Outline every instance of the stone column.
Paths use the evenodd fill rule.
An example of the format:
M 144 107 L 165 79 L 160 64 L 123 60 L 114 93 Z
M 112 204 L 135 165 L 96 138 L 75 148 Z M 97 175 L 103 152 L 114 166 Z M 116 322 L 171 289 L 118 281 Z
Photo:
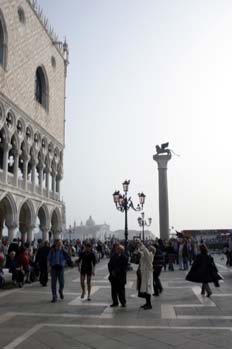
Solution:
M 37 163 L 36 163 L 35 159 L 32 159 L 32 171 L 31 176 L 32 186 L 32 190 L 33 194 L 35 192 L 35 188 L 36 174 L 36 167 Z
M 19 152 L 16 148 L 14 151 L 14 184 L 17 188 L 18 186 L 18 173 L 19 157 Z
M 48 241 L 49 240 L 48 231 L 49 233 L 49 228 L 45 226 L 44 227 L 40 227 L 40 228 L 42 232 L 42 240 L 44 241 Z
M 27 232 L 23 231 L 21 231 L 21 239 L 23 243 L 25 243 L 27 239 Z
M 12 242 L 15 237 L 15 231 L 17 226 L 16 224 L 12 224 L 8 226 L 7 225 L 8 231 L 8 239 L 9 243 Z
M 49 197 L 50 187 L 49 189 L 50 185 L 50 170 L 47 166 L 46 169 L 46 187 L 47 197 Z
M 27 191 L 28 175 L 28 168 L 29 158 L 28 156 L 24 156 L 23 161 L 24 159 L 23 166 L 23 171 L 24 187 L 25 191 Z
M 159 180 L 159 213 L 160 233 L 160 238 L 163 239 L 169 239 L 169 212 L 168 193 L 167 172 L 167 166 L 168 162 L 171 158 L 171 153 L 170 153 L 166 155 L 162 155 L 154 154 L 153 159 L 157 162 L 158 166 Z
M 52 191 L 55 199 L 56 187 L 56 175 L 55 171 L 52 171 Z
M 4 148 L 3 161 L 3 182 L 6 183 L 7 183 L 8 169 L 8 163 L 9 151 L 11 148 L 11 144 L 7 143 L 3 145 L 5 146 L 4 147 L 3 150 Z
M 29 242 L 30 246 L 33 239 L 32 238 L 32 234 L 35 227 L 34 226 L 30 226 L 28 229 L 27 234 L 27 242 Z
M 53 235 L 53 240 L 60 239 L 61 237 L 61 232 L 58 230 L 54 230 L 56 231 L 52 231 Z
M 40 192 L 42 196 L 43 194 L 43 166 L 40 162 L 39 167 L 39 178 Z

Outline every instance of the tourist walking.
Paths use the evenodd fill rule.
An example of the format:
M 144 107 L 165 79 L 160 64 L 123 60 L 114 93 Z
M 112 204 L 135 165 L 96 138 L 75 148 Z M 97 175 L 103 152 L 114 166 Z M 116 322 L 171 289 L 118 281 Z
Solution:
M 189 272 L 186 277 L 186 280 L 193 282 L 200 283 L 202 284 L 201 293 L 204 296 L 206 292 L 207 297 L 210 297 L 212 293 L 209 283 L 214 283 L 215 287 L 219 287 L 219 280 L 223 278 L 218 274 L 218 271 L 213 258 L 212 256 L 208 255 L 208 250 L 205 244 L 202 244 L 199 246 L 200 252 L 196 257 L 193 263 Z
M 163 291 L 163 287 L 160 280 L 160 276 L 164 262 L 164 257 L 162 252 L 159 247 L 159 245 L 155 245 L 155 254 L 153 260 L 153 283 L 154 291 L 153 296 L 159 296 L 159 294 Z
M 48 255 L 50 250 L 49 243 L 48 241 L 44 241 L 44 243 L 41 243 L 39 248 L 38 249 L 36 257 L 36 264 L 40 265 L 39 266 L 40 275 L 39 278 L 40 284 L 45 287 L 47 285 L 48 279 L 48 272 L 47 263 Z
M 115 247 L 115 251 L 112 255 L 108 264 L 109 276 L 109 280 L 111 284 L 111 291 L 112 301 L 113 303 L 109 306 L 114 307 L 118 306 L 120 301 L 122 307 L 126 307 L 126 297 L 125 293 L 126 277 L 127 272 L 128 258 L 125 254 L 124 251 L 124 247 L 121 245 L 117 244 Z
M 57 238 L 54 245 L 49 252 L 48 257 L 49 267 L 50 265 L 51 271 L 51 277 L 52 303 L 58 302 L 57 301 L 57 280 L 59 284 L 59 294 L 61 299 L 64 299 L 63 291 L 64 287 L 64 267 L 65 263 L 68 259 L 68 255 L 66 251 L 64 250 L 62 240 L 58 239 Z
M 78 262 L 77 262 L 80 273 L 80 280 L 82 291 L 81 298 L 83 299 L 85 296 L 86 291 L 85 282 L 85 277 L 87 277 L 87 287 L 88 295 L 87 300 L 91 302 L 91 279 L 95 274 L 96 257 L 92 250 L 92 246 L 91 243 L 87 242 L 84 247 L 83 251 L 80 252 Z
M 148 249 L 144 246 L 142 242 L 138 241 L 137 243 L 138 249 L 141 255 L 139 265 L 137 272 L 137 282 L 138 296 L 142 298 L 145 298 L 146 302 L 145 304 L 140 307 L 144 309 L 144 310 L 151 309 L 152 309 L 151 300 L 151 294 L 153 294 L 153 261 L 155 250 L 156 249 L 152 246 L 148 246 Z

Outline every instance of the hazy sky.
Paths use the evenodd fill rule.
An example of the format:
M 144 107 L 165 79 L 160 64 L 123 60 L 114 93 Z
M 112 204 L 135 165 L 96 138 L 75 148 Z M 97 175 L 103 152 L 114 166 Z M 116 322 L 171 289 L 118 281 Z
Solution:
M 126 178 L 131 180 L 130 193 L 137 205 L 137 193 L 142 190 L 146 194 L 145 215 L 153 218 L 152 231 L 158 235 L 159 227 L 158 198 L 158 176 L 157 165 L 152 159 L 156 145 L 169 140 L 171 149 L 182 156 L 171 158 L 168 172 L 170 225 L 178 229 L 232 228 L 232 155 L 231 151 L 232 103 L 232 0 L 38 0 L 61 39 L 67 36 L 70 50 L 70 63 L 67 82 L 65 174 L 62 190 L 67 209 L 67 224 L 76 220 L 78 224 L 92 215 L 96 223 L 109 222 L 112 230 L 124 228 L 124 215 L 116 210 L 112 200 L 113 190 L 122 188 L 121 184 Z M 129 214 L 129 228 L 138 228 L 137 213 L 132 210 Z

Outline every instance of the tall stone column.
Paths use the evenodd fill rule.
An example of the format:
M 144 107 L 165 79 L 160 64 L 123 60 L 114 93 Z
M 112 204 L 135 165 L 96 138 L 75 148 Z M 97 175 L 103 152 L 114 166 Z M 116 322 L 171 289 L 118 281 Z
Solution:
M 28 241 L 31 246 L 32 239 L 32 235 L 34 227 L 35 226 L 31 226 L 28 228 L 27 235 L 27 243 Z
M 166 154 L 168 155 L 164 155 L 154 154 L 153 159 L 157 162 L 158 166 L 159 180 L 159 214 L 160 234 L 160 238 L 166 240 L 164 239 L 169 239 L 169 210 L 168 193 L 167 172 L 167 166 L 168 162 L 171 158 L 171 153 Z
M 49 240 L 48 231 L 49 233 L 49 228 L 46 226 L 42 227 L 40 227 L 40 228 L 42 232 L 42 240 L 44 241 L 48 241 Z
M 51 232 L 53 232 L 53 240 L 56 240 L 61 238 L 61 232 L 57 230 Z
M 12 224 L 7 226 L 8 230 L 8 239 L 9 243 L 12 242 L 15 237 L 15 231 L 17 226 L 16 224 Z
M 21 231 L 21 239 L 23 243 L 25 243 L 27 239 L 27 232 L 25 231 Z

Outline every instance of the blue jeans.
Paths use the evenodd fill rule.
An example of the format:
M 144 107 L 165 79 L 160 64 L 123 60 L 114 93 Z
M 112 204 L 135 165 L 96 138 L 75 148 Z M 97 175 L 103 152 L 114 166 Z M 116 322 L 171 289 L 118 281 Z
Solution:
M 52 267 L 51 272 L 51 286 L 52 294 L 54 298 L 57 298 L 57 288 L 56 290 L 57 281 L 58 279 L 59 287 L 59 292 L 61 291 L 62 293 L 64 286 L 64 270 L 63 266 L 62 269 L 58 271 L 56 270 Z

